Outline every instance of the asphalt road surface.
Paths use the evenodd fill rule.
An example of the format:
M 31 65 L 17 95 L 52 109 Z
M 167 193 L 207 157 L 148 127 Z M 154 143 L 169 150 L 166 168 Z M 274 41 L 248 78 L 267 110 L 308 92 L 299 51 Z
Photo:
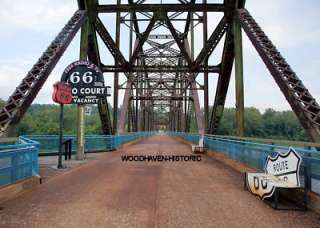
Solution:
M 123 148 L 119 151 L 103 154 L 98 160 L 94 160 L 52 178 L 32 191 L 25 193 L 14 199 L 1 204 L 0 217 L 0 227 L 8 228 L 13 227 L 106 227 L 157 227 L 161 228 L 176 227 L 288 227 L 320 227 L 320 221 L 319 216 L 311 212 L 278 211 L 271 208 L 248 192 L 243 190 L 243 180 L 241 175 L 223 164 L 203 155 L 200 162 L 164 162 L 122 162 L 121 155 L 191 155 L 190 147 L 168 136 L 155 136 Z

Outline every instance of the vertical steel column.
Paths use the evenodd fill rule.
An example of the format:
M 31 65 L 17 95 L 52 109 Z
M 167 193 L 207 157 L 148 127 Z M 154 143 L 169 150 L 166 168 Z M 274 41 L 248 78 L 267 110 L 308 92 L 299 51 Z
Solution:
M 204 134 L 205 132 L 204 121 L 203 114 L 201 110 L 199 97 L 198 96 L 198 92 L 196 84 L 196 79 L 193 79 L 195 80 L 191 82 L 191 87 L 193 100 L 195 115 L 196 120 L 199 134 Z M 194 59 L 194 28 L 193 13 L 191 13 L 191 56 L 192 62 Z
M 191 102 L 193 102 L 193 107 L 195 112 L 195 116 L 197 124 L 199 134 L 203 134 L 205 133 L 204 124 L 204 118 L 200 105 L 197 87 L 196 81 L 197 80 L 193 78 L 194 76 L 193 74 L 189 74 L 189 78 L 191 85 L 190 96 L 191 94 L 192 98 Z M 187 39 L 185 41 L 187 52 L 191 57 L 192 58 L 194 50 L 192 50 L 192 46 L 195 47 L 192 44 L 194 40 L 193 36 L 193 32 L 191 30 L 191 49 Z
M 235 53 L 235 69 L 236 91 L 236 116 L 237 132 L 237 136 L 241 136 L 240 137 L 244 135 L 244 96 L 243 75 L 243 60 L 242 43 L 242 39 L 241 26 L 239 20 L 235 17 L 233 20 L 233 31 L 234 35 Z
M 185 129 L 185 123 L 184 106 L 184 99 L 182 99 L 180 103 L 180 109 L 181 107 L 180 114 L 181 115 L 180 122 L 180 131 L 184 131 Z M 184 85 L 184 83 L 182 79 L 182 73 L 179 73 L 179 83 L 180 89 L 179 93 L 183 98 L 184 93 L 183 89 Z M 178 61 L 181 62 L 181 60 Z
M 204 75 L 204 114 L 205 124 L 204 128 L 206 133 L 208 131 L 209 119 L 209 106 L 208 102 L 209 98 L 208 89 L 208 72 L 205 72 Z M 207 39 L 207 12 L 203 12 L 203 46 L 206 47 Z M 207 57 L 204 61 L 204 66 L 207 67 L 208 65 L 208 59 Z M 207 4 L 207 0 L 203 0 L 203 4 Z
M 127 131 L 130 132 L 131 132 L 131 99 L 129 98 L 128 110 L 127 117 Z
M 191 18 L 190 24 L 190 28 L 191 32 L 190 30 L 191 40 L 191 57 L 190 55 L 192 62 L 194 59 L 194 23 L 193 18 L 194 16 L 192 11 L 190 14 L 190 20 Z
M 155 130 L 154 129 L 154 107 L 153 102 L 152 100 L 152 105 L 151 106 L 152 110 L 151 119 L 151 131 Z
M 120 112 L 119 120 L 117 124 L 117 129 L 118 127 L 117 133 L 124 133 L 125 131 L 125 124 L 126 116 L 128 116 L 128 120 L 130 120 L 129 113 L 131 109 L 131 98 L 132 78 L 132 73 L 129 73 L 128 75 L 125 92 L 122 105 Z M 132 38 L 133 34 L 132 30 L 133 28 L 132 17 L 132 13 L 130 16 L 131 21 L 130 24 L 129 49 L 129 59 L 131 58 L 132 52 Z M 128 121 L 128 129 L 129 127 L 129 122 L 131 121 Z
M 181 103 L 179 100 L 178 104 L 178 108 L 177 113 L 178 111 L 177 122 L 177 131 L 180 132 L 181 130 L 181 116 L 182 118 L 181 109 Z
M 137 97 L 136 101 L 135 110 L 135 131 L 139 131 L 139 123 L 138 125 L 139 121 L 139 112 L 138 114 L 139 110 L 139 101 Z M 136 88 L 136 95 L 138 98 L 139 93 L 138 95 L 138 88 Z
M 184 101 L 184 111 L 185 109 L 184 116 L 184 131 L 186 132 L 189 130 L 187 129 L 188 123 L 188 100 L 187 98 L 188 94 L 186 89 L 185 91 L 185 99 L 183 99 Z M 185 79 L 184 82 L 184 87 L 185 87 L 187 83 Z
M 140 92 L 139 90 L 140 82 L 140 73 L 137 73 L 137 79 L 138 77 L 136 84 L 136 89 L 135 91 L 137 99 L 136 98 L 135 105 L 135 120 L 134 118 L 135 124 L 134 122 L 135 127 L 135 131 L 138 131 L 139 126 L 138 122 L 139 124 L 139 101 L 138 97 Z M 140 59 L 137 59 L 137 65 L 140 65 Z
M 173 131 L 172 117 L 172 109 L 170 105 L 169 108 L 169 121 L 170 131 Z
M 77 110 L 77 150 L 76 159 L 78 160 L 82 160 L 84 159 L 84 155 L 85 135 L 85 109 L 85 105 L 78 105 Z M 88 50 L 88 40 L 89 24 L 89 20 L 87 19 L 81 29 L 80 48 L 80 60 L 87 60 Z
M 147 120 L 148 124 L 147 122 L 148 128 L 147 128 L 149 132 L 151 129 L 151 122 L 150 124 L 151 118 L 151 110 L 150 105 L 149 103 L 148 114 L 148 119 Z
M 178 113 L 177 112 L 176 101 L 173 101 L 173 125 L 174 131 L 177 131 L 177 115 Z
M 117 132 L 117 123 L 118 117 L 117 119 L 118 113 L 118 86 L 119 74 L 120 73 L 116 72 L 114 74 L 114 88 L 113 107 L 113 134 L 116 134 Z M 121 16 L 120 12 L 117 12 L 116 15 L 116 33 L 115 44 L 118 49 L 120 46 L 120 16 Z M 121 0 L 117 0 L 117 5 L 119 5 L 121 4 Z M 115 66 L 118 66 L 118 61 L 115 60 Z
M 146 103 L 143 99 L 141 102 L 141 110 L 142 114 L 141 125 L 141 130 L 144 131 L 146 130 L 146 104 L 144 103 Z M 143 89 L 141 90 L 142 92 L 142 96 L 144 96 L 146 92 L 145 88 L 144 90 L 145 86 L 145 81 L 143 81 L 142 80 L 141 85 Z
M 146 113 L 145 126 L 146 126 L 145 129 L 147 131 L 149 131 L 149 112 L 148 105 L 146 109 Z

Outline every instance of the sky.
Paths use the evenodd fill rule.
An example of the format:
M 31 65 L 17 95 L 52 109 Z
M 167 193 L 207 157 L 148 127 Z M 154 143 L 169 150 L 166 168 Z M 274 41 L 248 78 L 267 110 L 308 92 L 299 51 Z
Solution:
M 7 100 L 14 90 L 61 29 L 77 8 L 77 0 L 35 0 L 31 1 L 19 0 L 1 0 L 1 8 L 6 10 L 0 10 L 0 98 Z M 246 7 L 291 66 L 317 101 L 320 101 L 320 84 L 318 79 L 320 75 L 320 13 L 320 0 L 304 0 L 303 2 L 296 0 L 271 0 L 265 1 L 247 0 Z M 244 64 L 244 78 L 245 106 L 256 107 L 262 111 L 269 107 L 278 110 L 289 110 L 290 108 L 284 97 L 245 34 L 243 32 Z M 34 103 L 53 103 L 51 97 L 53 83 L 59 80 L 63 69 L 70 63 L 77 60 L 79 56 L 79 35 L 77 35 L 40 91 Z M 226 107 L 235 107 L 234 73 L 233 73 L 226 101 Z M 213 104 L 217 79 L 217 74 L 210 74 L 209 85 L 209 103 Z M 101 15 L 110 33 L 114 35 L 114 16 Z M 209 24 L 209 35 L 222 15 L 210 14 L 208 24 Z M 122 52 L 127 53 L 127 36 L 123 25 L 122 30 L 124 32 L 121 41 Z M 112 57 L 101 44 L 100 50 L 103 60 L 108 60 L 112 62 Z M 196 27 L 196 53 L 200 50 L 202 38 Z M 106 84 L 113 85 L 112 74 L 105 74 Z M 212 64 L 221 51 L 221 45 L 211 60 Z M 199 75 L 197 81 L 202 82 L 202 75 Z M 119 102 L 121 105 L 123 92 L 121 92 Z M 201 99 L 204 93 L 199 92 Z M 100 2 L 114 2 L 105 0 Z

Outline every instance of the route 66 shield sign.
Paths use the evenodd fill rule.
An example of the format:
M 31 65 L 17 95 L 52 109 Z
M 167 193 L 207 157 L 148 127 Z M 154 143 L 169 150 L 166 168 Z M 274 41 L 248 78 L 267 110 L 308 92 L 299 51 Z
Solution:
M 61 82 L 57 82 L 52 86 L 54 87 L 54 91 L 52 97 L 54 102 L 61 104 L 70 104 L 72 101 L 72 97 L 71 86 L 68 84 Z
M 301 160 L 302 160 L 299 154 L 291 147 L 288 152 L 284 154 L 279 153 L 274 157 L 268 156 L 265 168 L 265 173 L 246 173 L 246 181 L 248 188 L 252 194 L 259 196 L 262 199 L 264 199 L 272 196 L 276 188 L 295 188 L 300 187 L 299 171 Z

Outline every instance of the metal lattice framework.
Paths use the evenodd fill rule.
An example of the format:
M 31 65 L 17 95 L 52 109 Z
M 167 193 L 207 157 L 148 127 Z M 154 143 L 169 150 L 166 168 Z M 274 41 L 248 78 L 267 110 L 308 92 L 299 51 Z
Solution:
M 114 73 L 114 83 L 113 118 L 110 117 L 108 103 L 104 99 L 98 104 L 104 133 L 108 134 L 127 131 L 151 130 L 162 127 L 175 131 L 190 131 L 190 123 L 194 117 L 199 133 L 216 133 L 222 116 L 232 70 L 235 62 L 236 94 L 236 108 L 237 132 L 240 137 L 244 130 L 243 72 L 242 49 L 242 28 L 248 36 L 303 126 L 313 141 L 320 141 L 320 108 L 318 104 L 249 13 L 244 7 L 246 0 L 225 0 L 221 3 L 211 3 L 206 0 L 178 0 L 174 3 L 162 1 L 156 4 L 150 0 L 130 0 L 123 2 L 117 0 L 117 4 L 105 4 L 95 0 L 78 0 L 79 9 L 16 89 L 0 113 L 0 124 L 2 133 L 17 124 L 38 93 L 43 84 L 80 27 L 81 27 L 81 45 L 80 58 L 88 59 L 96 64 L 105 72 Z M 209 114 L 208 75 L 217 75 L 218 77 L 212 111 Z M 111 34 L 103 19 L 103 14 L 115 17 L 115 35 Z M 208 14 L 221 14 L 212 33 L 208 34 Z M 209 65 L 212 54 L 216 53 L 219 43 L 223 44 L 221 59 L 217 65 Z M 113 61 L 103 62 L 100 57 L 101 45 L 105 46 L 113 57 Z M 195 51 L 195 30 L 200 28 L 203 41 L 197 55 Z M 198 90 L 203 90 L 204 111 L 200 107 Z M 121 109 L 118 111 L 120 89 L 124 91 Z M 120 39 L 128 43 L 127 47 L 120 47 Z M 203 77 L 203 82 L 199 83 L 197 79 L 200 73 Z M 125 77 L 125 83 L 119 83 L 120 77 Z

